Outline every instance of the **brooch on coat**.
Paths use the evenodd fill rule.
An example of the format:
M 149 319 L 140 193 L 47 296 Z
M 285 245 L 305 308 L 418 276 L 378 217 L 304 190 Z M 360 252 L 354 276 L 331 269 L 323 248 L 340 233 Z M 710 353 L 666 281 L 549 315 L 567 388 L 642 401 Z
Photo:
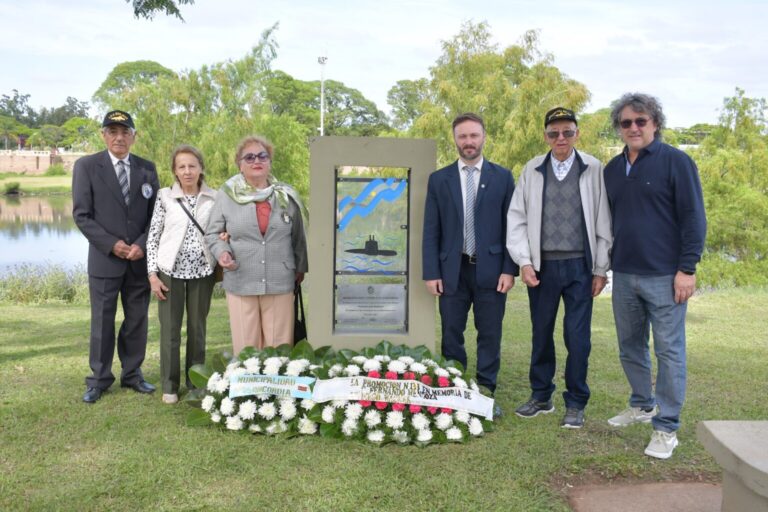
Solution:
M 290 224 L 292 221 L 292 217 L 288 215 L 288 214 L 284 212 L 282 215 L 282 216 L 283 221 L 287 224 Z

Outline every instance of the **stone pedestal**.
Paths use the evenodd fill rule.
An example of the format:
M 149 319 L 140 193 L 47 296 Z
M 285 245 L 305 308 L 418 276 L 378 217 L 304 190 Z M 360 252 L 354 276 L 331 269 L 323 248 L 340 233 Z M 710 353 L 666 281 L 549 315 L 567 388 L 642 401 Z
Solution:
M 768 511 L 768 421 L 703 421 L 697 425 L 697 437 L 707 450 L 723 468 L 723 495 L 722 512 Z

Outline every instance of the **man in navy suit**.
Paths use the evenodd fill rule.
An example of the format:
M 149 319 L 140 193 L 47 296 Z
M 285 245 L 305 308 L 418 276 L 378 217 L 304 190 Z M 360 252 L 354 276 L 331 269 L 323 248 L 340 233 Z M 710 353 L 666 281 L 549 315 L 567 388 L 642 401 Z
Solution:
M 130 149 L 135 140 L 135 128 L 131 115 L 122 111 L 111 111 L 105 117 L 102 124 L 102 135 L 108 150 L 81 158 L 75 163 L 73 173 L 73 215 L 75 223 L 89 241 L 88 267 L 91 317 L 89 361 L 92 373 L 86 380 L 87 389 L 83 397 L 85 403 L 95 403 L 116 379 L 111 370 L 115 345 L 115 320 L 118 296 L 120 296 L 124 317 L 117 338 L 117 352 L 122 365 L 121 386 L 130 388 L 139 393 L 152 393 L 156 388 L 144 380 L 141 368 L 145 355 L 147 336 L 147 313 L 150 295 L 145 256 L 145 244 L 159 184 L 154 163 L 131 154 Z
M 453 134 L 459 157 L 457 161 L 431 174 L 428 183 L 423 234 L 423 278 L 430 293 L 438 297 L 442 329 L 442 356 L 468 366 L 463 337 L 469 310 L 472 306 L 477 332 L 477 382 L 494 394 L 500 363 L 501 334 L 507 291 L 513 287 L 518 270 L 505 248 L 507 211 L 514 191 L 514 178 L 509 170 L 483 159 L 482 151 L 486 135 L 482 117 L 472 113 L 464 113 L 453 121 Z

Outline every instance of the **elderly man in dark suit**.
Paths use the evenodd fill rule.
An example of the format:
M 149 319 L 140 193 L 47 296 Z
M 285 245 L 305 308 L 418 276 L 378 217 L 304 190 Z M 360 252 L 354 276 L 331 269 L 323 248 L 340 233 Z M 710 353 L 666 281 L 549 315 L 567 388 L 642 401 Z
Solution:
M 477 382 L 494 394 L 500 362 L 501 333 L 507 292 L 513 287 L 518 270 L 505 248 L 506 228 L 506 215 L 514 190 L 514 180 L 510 170 L 483 159 L 482 150 L 485 139 L 485 128 L 481 116 L 466 112 L 453 120 L 453 136 L 460 157 L 457 161 L 431 174 L 428 183 L 423 234 L 423 278 L 430 293 L 438 297 L 442 328 L 442 356 L 467 365 L 464 335 L 469 309 L 473 308 L 477 337 Z
M 92 373 L 86 380 L 87 389 L 83 397 L 85 403 L 95 403 L 115 380 L 112 370 L 115 341 L 115 319 L 118 295 L 120 296 L 124 317 L 117 336 L 117 352 L 122 365 L 121 386 L 131 388 L 138 393 L 152 393 L 156 388 L 145 381 L 141 369 L 145 354 L 147 335 L 147 314 L 150 296 L 145 257 L 146 238 L 159 184 L 154 163 L 131 154 L 130 149 L 135 140 L 135 126 L 129 113 L 116 110 L 108 113 L 102 122 L 102 136 L 107 146 L 106 150 L 80 159 L 75 163 L 73 173 L 73 217 L 78 227 L 89 241 L 88 269 L 91 312 L 90 347 L 89 360 Z

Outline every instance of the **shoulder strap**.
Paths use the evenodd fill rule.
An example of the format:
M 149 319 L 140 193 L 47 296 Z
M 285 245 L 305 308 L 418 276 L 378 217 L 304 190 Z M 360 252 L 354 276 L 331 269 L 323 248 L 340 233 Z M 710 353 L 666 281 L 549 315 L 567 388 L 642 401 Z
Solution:
M 191 213 L 186 207 L 183 202 L 181 198 L 177 198 L 177 201 L 181 207 L 200 232 L 204 235 L 205 233 L 204 231 L 196 220 Z

